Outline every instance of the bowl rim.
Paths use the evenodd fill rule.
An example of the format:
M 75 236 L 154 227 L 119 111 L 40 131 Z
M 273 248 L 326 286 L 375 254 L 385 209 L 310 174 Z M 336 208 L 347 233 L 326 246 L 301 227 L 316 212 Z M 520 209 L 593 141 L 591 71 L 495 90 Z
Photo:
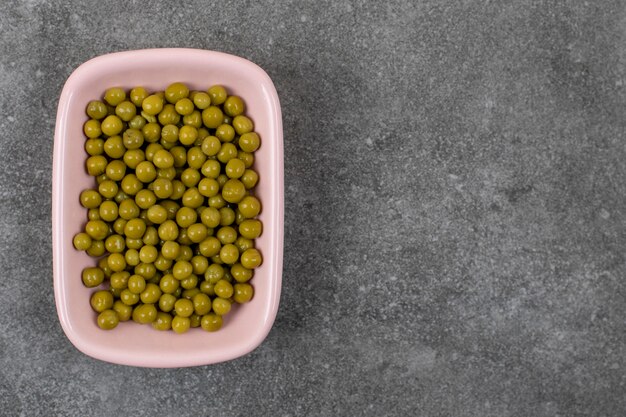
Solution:
M 274 85 L 268 74 L 256 64 L 246 59 L 224 52 L 187 48 L 152 48 L 109 53 L 94 57 L 85 62 L 72 71 L 64 84 L 58 102 L 54 136 L 52 182 L 52 231 L 53 277 L 54 292 L 57 314 L 64 333 L 76 348 L 87 355 L 97 359 L 117 364 L 143 367 L 168 368 L 207 365 L 231 360 L 245 355 L 253 350 L 263 342 L 271 330 L 277 314 L 281 294 L 284 239 L 284 171 L 282 114 L 279 99 Z M 275 181 L 277 188 L 273 201 L 275 208 L 273 212 L 273 220 L 276 227 L 274 241 L 276 256 L 263 261 L 271 263 L 274 279 L 269 298 L 270 303 L 268 313 L 263 316 L 264 323 L 255 334 L 237 349 L 224 350 L 221 354 L 206 358 L 199 355 L 168 358 L 168 362 L 161 362 L 100 348 L 70 325 L 68 314 L 63 262 L 61 219 L 64 193 L 61 180 L 63 176 L 63 162 L 61 157 L 65 146 L 69 122 L 67 109 L 75 86 L 80 80 L 82 72 L 91 71 L 95 66 L 110 65 L 117 61 L 131 58 L 136 59 L 155 55 L 162 54 L 171 57 L 224 60 L 239 66 L 243 66 L 262 80 L 263 89 L 270 99 L 272 123 L 276 130 L 274 158 L 276 166 L 272 166 L 272 171 L 276 174 Z

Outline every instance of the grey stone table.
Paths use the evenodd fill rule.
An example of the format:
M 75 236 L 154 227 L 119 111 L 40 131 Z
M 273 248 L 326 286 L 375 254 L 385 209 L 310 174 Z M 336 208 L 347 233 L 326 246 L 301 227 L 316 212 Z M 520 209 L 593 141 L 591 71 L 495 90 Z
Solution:
M 622 2 L 477 1 L 299 2 L 189 2 L 183 7 L 172 3 L 28 0 L 2 3 L 0 23 L 0 415 L 141 416 L 304 416 L 623 416 L 626 411 L 626 137 L 626 5 Z M 246 57 L 263 67 L 273 78 L 283 106 L 285 142 L 285 241 L 283 293 L 276 324 L 264 343 L 251 354 L 226 364 L 184 369 L 142 369 L 106 364 L 83 355 L 65 338 L 56 317 L 52 287 L 50 194 L 54 120 L 60 90 L 71 71 L 89 58 L 112 51 L 175 46 L 219 50 Z

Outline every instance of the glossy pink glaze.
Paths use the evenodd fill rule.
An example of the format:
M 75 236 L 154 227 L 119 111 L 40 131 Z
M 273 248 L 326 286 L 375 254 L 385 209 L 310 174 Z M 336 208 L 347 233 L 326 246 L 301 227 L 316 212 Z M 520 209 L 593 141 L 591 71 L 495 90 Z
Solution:
M 269 333 L 277 313 L 281 288 L 283 245 L 283 140 L 281 112 L 278 96 L 270 78 L 261 68 L 247 60 L 223 53 L 189 49 L 154 49 L 115 53 L 94 58 L 77 68 L 67 80 L 60 97 L 56 122 L 53 169 L 52 212 L 54 287 L 57 310 L 62 327 L 70 341 L 81 351 L 95 358 L 119 364 L 148 367 L 180 367 L 210 364 L 237 358 L 255 349 Z M 95 260 L 73 248 L 72 237 L 81 230 L 86 220 L 86 210 L 79 205 L 79 191 L 94 185 L 94 181 L 85 171 L 84 135 L 81 128 L 86 119 L 85 108 L 89 100 L 100 98 L 106 88 L 117 86 L 128 88 L 140 85 L 150 90 L 164 90 L 167 85 L 176 81 L 186 82 L 192 89 L 205 89 L 214 84 L 222 84 L 233 94 L 240 95 L 246 103 L 246 113 L 253 121 L 263 143 L 256 155 L 255 168 L 261 177 L 256 190 L 263 207 L 260 217 L 265 229 L 257 244 L 265 259 L 251 282 L 256 290 L 251 303 L 236 307 L 226 316 L 223 328 L 213 334 L 196 328 L 183 335 L 153 330 L 149 325 L 139 325 L 133 322 L 122 323 L 113 331 L 103 331 L 97 327 L 94 313 L 89 306 L 89 296 L 93 291 L 82 286 L 81 272 L 84 267 L 96 264 Z

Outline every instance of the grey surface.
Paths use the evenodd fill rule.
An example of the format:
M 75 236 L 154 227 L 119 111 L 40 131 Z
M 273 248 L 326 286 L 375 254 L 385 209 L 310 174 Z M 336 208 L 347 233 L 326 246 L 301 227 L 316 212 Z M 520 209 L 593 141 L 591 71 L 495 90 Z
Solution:
M 386 415 L 463 416 L 621 416 L 625 415 L 626 270 L 626 140 L 626 10 L 622 2 L 493 1 L 350 2 L 190 3 L 184 7 L 164 3 L 36 0 L 5 4 L 0 15 L 0 358 L 0 414 L 106 416 L 132 411 L 133 415 L 212 416 Z M 60 89 L 74 67 L 94 56 L 112 51 L 162 46 L 180 46 L 220 50 L 248 58 L 263 67 L 273 79 L 282 102 L 284 119 L 286 213 L 283 294 L 275 326 L 262 346 L 242 359 L 214 366 L 169 370 L 139 369 L 106 364 L 79 353 L 64 336 L 56 318 L 52 288 L 50 218 L 51 171 L 54 119 Z

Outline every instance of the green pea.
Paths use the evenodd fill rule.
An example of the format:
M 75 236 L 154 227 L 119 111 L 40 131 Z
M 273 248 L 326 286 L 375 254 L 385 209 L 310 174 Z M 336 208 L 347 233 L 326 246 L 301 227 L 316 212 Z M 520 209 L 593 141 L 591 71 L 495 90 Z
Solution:
M 193 272 L 193 267 L 190 262 L 184 261 L 179 261 L 174 264 L 172 271 L 174 278 L 181 280 L 190 276 Z
M 162 294 L 162 292 L 158 285 L 151 283 L 145 285 L 145 289 L 141 292 L 140 297 L 141 302 L 145 304 L 153 304 L 158 302 Z
M 256 268 L 261 265 L 262 261 L 262 257 L 260 252 L 256 248 L 251 248 L 244 251 L 241 255 L 241 263 L 243 267 L 250 269 Z
M 104 142 L 103 147 L 104 152 L 111 158 L 119 159 L 123 157 L 126 151 L 126 149 L 123 143 L 123 140 L 121 136 L 116 135 L 110 137 Z
M 98 138 L 90 138 L 92 139 L 88 139 L 85 143 L 85 150 L 90 156 L 101 155 L 104 151 L 104 142 L 102 139 Z
M 89 234 L 88 234 L 84 232 L 80 232 L 75 235 L 73 239 L 73 243 L 74 247 L 78 250 L 86 250 L 91 246 L 92 240 L 92 239 Z
M 180 281 L 176 279 L 173 275 L 169 274 L 165 274 L 160 280 L 159 286 L 161 290 L 164 294 L 170 294 L 177 290 L 180 285 Z
M 120 253 L 124 252 L 125 246 L 125 239 L 121 235 L 115 234 L 106 238 L 105 242 L 105 246 L 106 250 L 110 253 Z
M 222 144 L 218 138 L 214 136 L 206 136 L 202 142 L 201 149 L 205 155 L 209 156 L 213 156 L 217 155 L 221 148 Z
M 210 106 L 202 111 L 202 119 L 204 126 L 211 129 L 215 129 L 223 123 L 224 114 L 220 108 L 216 106 Z
M 141 238 L 133 238 L 127 237 L 126 240 L 126 244 L 127 248 L 131 249 L 138 250 L 143 246 L 143 242 Z
M 126 264 L 124 256 L 120 253 L 112 253 L 108 255 L 107 261 L 108 265 L 111 270 L 115 272 L 119 272 L 124 270 L 126 268 Z
M 187 234 L 191 242 L 195 243 L 199 243 L 203 241 L 207 237 L 208 233 L 207 227 L 201 223 L 195 223 L 187 228 Z
M 205 109 L 210 106 L 211 102 L 211 98 L 209 94 L 202 92 L 196 92 L 193 97 L 193 103 L 195 107 L 201 110 Z
M 235 263 L 230 269 L 230 273 L 234 280 L 240 283 L 244 283 L 249 281 L 253 275 L 253 270 L 245 267 L 240 263 Z
M 86 163 L 86 167 L 88 174 L 95 177 L 105 173 L 106 167 L 108 162 L 106 158 L 102 155 L 94 155 L 96 156 L 91 156 L 87 159 Z
M 242 114 L 245 110 L 245 106 L 243 100 L 239 96 L 233 95 L 227 98 L 224 103 L 223 108 L 224 106 L 224 111 L 228 116 L 235 117 Z
M 128 101 L 123 101 L 115 107 L 115 113 L 122 121 L 129 122 L 136 114 L 136 106 L 132 102 Z
M 226 206 L 226 202 L 222 196 L 222 195 L 218 194 L 218 195 L 211 197 L 208 199 L 208 203 L 209 207 L 213 207 L 219 209 Z
M 162 111 L 164 105 L 163 98 L 155 94 L 154 94 L 147 97 L 143 100 L 141 105 L 143 111 L 148 115 L 155 116 Z
M 161 205 L 166 209 L 168 214 L 167 215 L 169 220 L 171 220 L 175 219 L 176 212 L 180 209 L 180 205 L 174 201 L 170 200 L 161 200 Z
M 123 122 L 118 116 L 114 115 L 109 115 L 102 121 L 100 127 L 103 134 L 107 136 L 111 136 L 118 135 L 122 131 L 123 127 Z
M 90 302 L 92 308 L 95 312 L 100 313 L 104 311 L 112 308 L 113 304 L 113 295 L 108 291 L 104 290 L 100 290 L 93 293 L 91 297 Z
M 204 275 L 209 266 L 208 261 L 206 257 L 200 255 L 196 255 L 189 261 L 192 265 L 193 269 L 193 273 L 197 275 Z
M 209 283 L 208 281 L 202 281 L 199 287 L 201 292 L 206 294 L 210 296 L 214 296 L 215 295 L 214 290 L 214 284 Z
M 130 238 L 137 239 L 142 238 L 145 232 L 147 227 L 145 223 L 142 219 L 137 218 L 133 218 L 128 220 L 125 226 L 124 231 L 125 235 Z
M 234 243 L 237 238 L 237 232 L 233 227 L 227 226 L 223 226 L 225 227 L 222 227 L 217 231 L 216 236 L 222 244 L 227 244 Z
M 167 259 L 172 260 L 177 259 L 180 253 L 180 246 L 176 241 L 170 240 L 171 241 L 166 241 L 162 243 L 161 250 L 161 254 Z
M 88 189 L 81 192 L 80 197 L 80 201 L 82 206 L 89 209 L 93 208 L 97 208 L 100 204 L 102 200 L 101 195 L 95 190 Z
M 251 169 L 246 169 L 240 180 L 244 185 L 247 191 L 253 188 L 257 185 L 259 178 L 258 174 L 253 170 Z
M 155 180 L 157 176 L 157 172 L 155 167 L 152 162 L 146 161 L 142 161 L 136 166 L 135 170 L 135 174 L 138 179 L 143 183 L 149 183 Z
M 254 125 L 251 119 L 242 115 L 238 115 L 233 118 L 232 124 L 234 129 L 239 136 L 252 132 L 254 129 Z
M 175 302 L 175 304 L 174 309 L 177 316 L 185 317 L 189 317 L 194 311 L 194 306 L 192 301 L 185 299 L 180 299 Z
M 188 98 L 182 98 L 175 102 L 175 109 L 177 113 L 183 116 L 185 116 L 191 114 L 194 110 L 194 103 Z
M 153 191 L 147 189 L 139 190 L 135 196 L 135 202 L 139 208 L 144 209 L 148 209 L 156 204 L 157 198 Z
M 150 221 L 155 224 L 161 224 L 167 220 L 167 211 L 162 205 L 155 204 L 147 209 L 147 216 Z
M 88 209 L 88 220 L 101 220 L 99 213 L 99 210 L 95 208 L 90 208 L 92 209 Z
M 180 180 L 186 187 L 195 187 L 201 179 L 201 174 L 197 169 L 191 168 L 187 168 L 181 173 Z
M 250 284 L 244 283 L 238 283 L 234 285 L 234 293 L 233 298 L 236 303 L 241 304 L 249 302 L 252 298 L 254 294 L 254 289 Z
M 223 226 L 228 226 L 235 222 L 236 216 L 236 214 L 234 210 L 229 207 L 221 207 L 223 208 L 219 209 L 221 219 L 220 221 L 220 225 Z
M 222 105 L 227 98 L 227 91 L 223 86 L 219 85 L 215 85 L 211 87 L 207 91 L 211 101 L 215 105 Z
M 135 106 L 140 107 L 144 99 L 148 96 L 148 92 L 147 91 L 144 87 L 139 86 L 130 90 L 129 97 L 130 100 Z
M 213 207 L 207 207 L 202 211 L 200 215 L 200 219 L 203 224 L 209 228 L 214 228 L 220 225 L 221 219 L 221 215 L 219 210 Z
M 82 270 L 82 281 L 85 286 L 89 288 L 97 287 L 99 285 L 103 282 L 105 277 L 103 270 L 97 267 L 88 267 Z
M 190 146 L 194 144 L 198 136 L 198 132 L 196 128 L 192 126 L 188 125 L 183 125 L 179 130 L 178 135 L 178 139 L 183 145 Z
M 259 148 L 260 144 L 260 140 L 259 135 L 255 132 L 249 132 L 241 135 L 239 139 L 238 144 L 241 149 L 246 152 L 255 152 Z
M 197 129 L 201 128 L 202 126 L 202 119 L 201 114 L 198 110 L 194 110 L 190 114 L 183 116 L 183 124 L 186 125 L 192 126 Z M 198 136 L 200 136 L 200 132 L 198 132 Z
M 159 253 L 157 248 L 155 246 L 146 244 L 146 245 L 142 247 L 139 251 L 139 253 L 140 261 L 146 263 L 151 263 L 155 262 L 157 258 Z
M 136 174 L 132 173 L 129 173 L 122 179 L 121 184 L 121 188 L 123 192 L 129 196 L 133 196 L 137 194 L 143 187 L 143 183 L 137 178 Z
M 244 237 L 250 239 L 254 239 L 260 236 L 262 232 L 262 224 L 259 220 L 255 219 L 249 219 L 242 222 L 239 226 L 239 233 Z
M 124 153 L 123 160 L 124 162 L 129 168 L 134 169 L 143 161 L 145 160 L 145 153 L 140 149 L 129 149 Z
M 218 297 L 212 301 L 212 309 L 217 315 L 221 316 L 225 315 L 230 311 L 231 307 L 231 302 L 226 299 Z
M 118 185 L 115 181 L 109 180 L 104 180 L 99 184 L 98 188 L 98 192 L 104 197 L 108 199 L 112 199 L 116 196 L 119 191 Z
M 106 117 L 107 113 L 107 109 L 106 105 L 102 102 L 98 100 L 93 100 L 88 103 L 86 110 L 87 114 L 90 118 L 100 120 Z
M 172 329 L 172 320 L 173 320 L 171 315 L 165 312 L 158 312 L 155 320 L 152 324 L 153 328 L 160 331 L 166 331 Z
M 101 240 L 92 240 L 91 246 L 86 250 L 87 254 L 93 257 L 97 257 L 102 256 L 105 252 L 104 242 Z
M 150 143 L 155 143 L 160 139 L 161 133 L 161 127 L 158 123 L 154 122 L 149 122 L 142 127 L 142 132 L 144 136 L 144 140 Z
M 135 274 L 141 275 L 142 276 L 148 281 L 149 281 L 156 276 L 156 268 L 153 264 L 141 263 L 135 267 L 134 270 Z
M 190 168 L 197 170 L 201 170 L 207 158 L 207 157 L 199 146 L 194 146 L 188 150 L 187 155 L 187 163 Z
M 236 246 L 232 244 L 227 244 L 222 246 L 219 253 L 219 256 L 222 261 L 223 262 L 230 265 L 236 263 L 239 257 L 239 252 Z
M 245 185 L 237 179 L 230 178 L 223 186 L 222 191 L 222 196 L 227 202 L 232 203 L 237 203 L 242 200 L 246 193 Z
M 237 154 L 237 158 L 243 161 L 246 169 L 250 168 L 253 166 L 255 158 L 253 153 L 247 152 L 240 150 L 239 150 Z
M 167 259 L 161 254 L 159 254 L 154 262 L 154 265 L 158 270 L 163 272 L 168 270 L 171 269 L 173 263 L 171 259 Z
M 179 233 L 178 227 L 174 221 L 170 220 L 166 220 L 166 221 L 159 225 L 158 232 L 160 238 L 165 241 L 171 240 L 175 240 L 178 236 L 178 231 Z
M 126 94 L 124 90 L 120 87 L 113 87 L 106 90 L 104 95 L 104 99 L 108 104 L 112 106 L 116 106 L 122 102 L 126 99 Z
M 218 331 L 222 326 L 223 322 L 221 316 L 213 313 L 208 314 L 203 316 L 201 320 L 201 325 L 202 329 L 209 332 L 213 332 Z
M 155 321 L 157 317 L 157 310 L 154 304 L 143 304 L 134 308 L 132 316 L 133 320 L 141 324 L 151 323 Z
M 217 296 L 223 298 L 227 299 L 231 297 L 233 294 L 233 287 L 231 283 L 226 280 L 222 279 L 217 282 L 214 287 L 214 291 Z
M 116 327 L 119 322 L 119 318 L 117 312 L 112 309 L 108 309 L 103 311 L 98 315 L 97 322 L 98 326 L 102 329 L 106 330 L 110 330 Z
M 123 303 L 121 300 L 118 300 L 114 302 L 113 306 L 113 310 L 117 313 L 119 321 L 122 322 L 127 321 L 131 318 L 132 314 L 132 307 Z
M 153 226 L 148 226 L 142 238 L 144 244 L 150 246 L 155 246 L 159 244 L 160 243 L 160 239 L 158 235 L 158 229 Z
M 244 173 L 246 168 L 245 163 L 241 160 L 237 158 L 231 158 L 227 163 L 225 169 L 225 173 L 227 177 L 233 179 L 237 179 L 241 177 Z
M 113 181 L 120 181 L 124 178 L 126 170 L 126 165 L 121 161 L 117 160 L 113 160 L 108 163 L 106 167 L 105 172 L 108 178 Z
M 102 134 L 101 125 L 100 121 L 93 119 L 91 119 L 84 123 L 83 127 L 83 131 L 87 138 L 93 139 L 97 138 Z
M 139 295 L 132 292 L 128 289 L 123 289 L 125 290 L 122 290 L 120 295 L 120 299 L 125 305 L 130 306 L 136 305 L 139 301 Z
M 182 197 L 182 202 L 183 206 L 189 207 L 194 209 L 199 207 L 204 203 L 204 198 L 197 188 L 191 187 L 185 191 Z
M 184 333 L 188 331 L 190 327 L 190 319 L 187 317 L 175 316 L 172 320 L 172 330 L 177 333 L 180 334 Z
M 186 228 L 190 226 L 196 222 L 197 218 L 197 214 L 195 210 L 189 207 L 181 207 L 176 214 L 176 220 L 177 224 L 181 227 Z
M 183 182 L 176 179 L 172 181 L 172 193 L 170 197 L 169 198 L 173 200 L 177 200 L 182 198 L 187 188 Z
M 220 148 L 219 152 L 217 154 L 217 159 L 221 162 L 225 164 L 231 159 L 236 158 L 238 153 L 235 145 L 231 143 L 223 143 Z
M 172 155 L 174 159 L 174 166 L 178 168 L 182 168 L 186 163 L 187 159 L 187 149 L 182 146 L 174 146 L 169 150 Z
M 107 236 L 109 234 L 109 230 L 108 226 L 104 221 L 100 220 L 89 220 L 85 226 L 85 232 L 94 240 L 104 240 Z
M 143 134 L 143 127 L 147 124 L 147 120 L 140 115 L 135 115 L 128 123 L 129 128 L 137 129 L 142 131 Z
M 217 127 L 215 134 L 216 137 L 222 142 L 231 142 L 234 140 L 235 136 L 235 130 L 232 125 L 226 124 L 221 124 L 221 125 Z
M 166 104 L 163 109 L 158 115 L 158 120 L 161 125 L 177 125 L 180 121 L 180 115 L 176 111 L 174 105 L 170 104 Z
M 180 100 L 189 96 L 189 89 L 184 83 L 180 82 L 174 82 L 167 87 L 164 94 L 165 98 L 168 102 L 173 104 Z
M 132 266 L 136 266 L 140 263 L 139 254 L 138 250 L 134 249 L 127 249 L 124 255 L 127 265 Z
M 157 178 L 152 184 L 152 190 L 156 196 L 160 199 L 165 199 L 170 197 L 174 191 L 172 183 L 169 179 L 161 178 Z
M 122 139 L 125 149 L 140 149 L 144 142 L 144 138 L 143 134 L 140 130 L 136 129 L 129 128 L 123 132 Z
M 251 239 L 246 238 L 242 236 L 239 236 L 235 242 L 234 244 L 236 245 L 239 250 L 240 253 L 242 253 L 246 250 L 252 248 L 254 248 L 254 241 Z

